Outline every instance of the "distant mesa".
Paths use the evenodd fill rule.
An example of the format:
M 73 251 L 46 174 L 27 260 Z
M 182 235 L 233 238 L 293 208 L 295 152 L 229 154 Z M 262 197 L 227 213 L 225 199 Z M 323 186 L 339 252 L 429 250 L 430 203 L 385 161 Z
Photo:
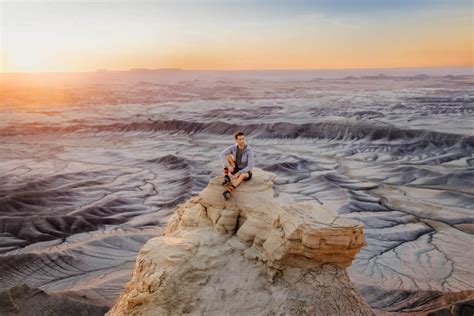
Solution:
M 382 73 L 381 74 L 375 75 L 373 75 L 361 76 L 362 79 L 388 79 L 392 77 L 386 75 Z
M 167 72 L 182 71 L 182 69 L 180 68 L 160 68 L 156 69 L 140 68 L 132 68 L 128 71 L 137 73 L 136 72 L 140 73 L 147 72 L 145 73 L 154 72 Z
M 104 68 L 100 68 L 95 71 L 95 73 L 145 73 L 166 72 L 179 72 L 184 70 L 180 68 L 159 68 L 155 69 L 143 68 L 132 68 L 128 70 L 111 70 Z

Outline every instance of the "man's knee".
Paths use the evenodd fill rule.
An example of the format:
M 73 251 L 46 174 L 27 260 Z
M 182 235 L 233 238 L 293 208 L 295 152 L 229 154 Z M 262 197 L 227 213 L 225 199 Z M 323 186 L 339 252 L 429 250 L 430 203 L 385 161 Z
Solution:
M 226 156 L 226 158 L 229 162 L 230 161 L 234 162 L 235 160 L 233 155 L 231 154 L 230 154 Z
M 248 173 L 241 173 L 239 177 L 239 178 L 243 180 L 249 177 Z

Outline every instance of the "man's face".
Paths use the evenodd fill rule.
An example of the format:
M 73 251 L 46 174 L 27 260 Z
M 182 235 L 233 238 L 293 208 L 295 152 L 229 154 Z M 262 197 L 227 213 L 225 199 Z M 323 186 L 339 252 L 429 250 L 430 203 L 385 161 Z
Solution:
M 245 136 L 241 135 L 239 136 L 238 136 L 236 141 L 239 146 L 241 147 L 245 145 Z

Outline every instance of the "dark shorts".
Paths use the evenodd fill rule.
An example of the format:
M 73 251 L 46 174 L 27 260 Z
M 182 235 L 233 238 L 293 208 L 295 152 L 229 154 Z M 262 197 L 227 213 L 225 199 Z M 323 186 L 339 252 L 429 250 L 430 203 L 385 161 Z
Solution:
M 247 172 L 248 174 L 250 176 L 242 181 L 249 181 L 252 177 L 252 172 L 250 171 Z M 231 171 L 232 176 L 233 175 L 235 174 L 240 170 L 237 166 L 232 173 Z

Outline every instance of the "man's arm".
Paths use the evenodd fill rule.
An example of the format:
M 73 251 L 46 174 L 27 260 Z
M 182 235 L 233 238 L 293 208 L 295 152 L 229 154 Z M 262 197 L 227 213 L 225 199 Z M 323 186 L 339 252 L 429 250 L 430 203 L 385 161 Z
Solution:
M 246 167 L 239 171 L 239 173 L 243 173 L 248 172 L 253 168 L 254 160 L 254 154 L 252 149 L 250 147 L 248 155 L 248 163 Z
M 226 156 L 232 153 L 232 146 L 234 145 L 232 145 L 228 147 L 221 152 L 220 157 L 224 165 L 224 166 L 228 166 L 228 162 L 226 158 Z

